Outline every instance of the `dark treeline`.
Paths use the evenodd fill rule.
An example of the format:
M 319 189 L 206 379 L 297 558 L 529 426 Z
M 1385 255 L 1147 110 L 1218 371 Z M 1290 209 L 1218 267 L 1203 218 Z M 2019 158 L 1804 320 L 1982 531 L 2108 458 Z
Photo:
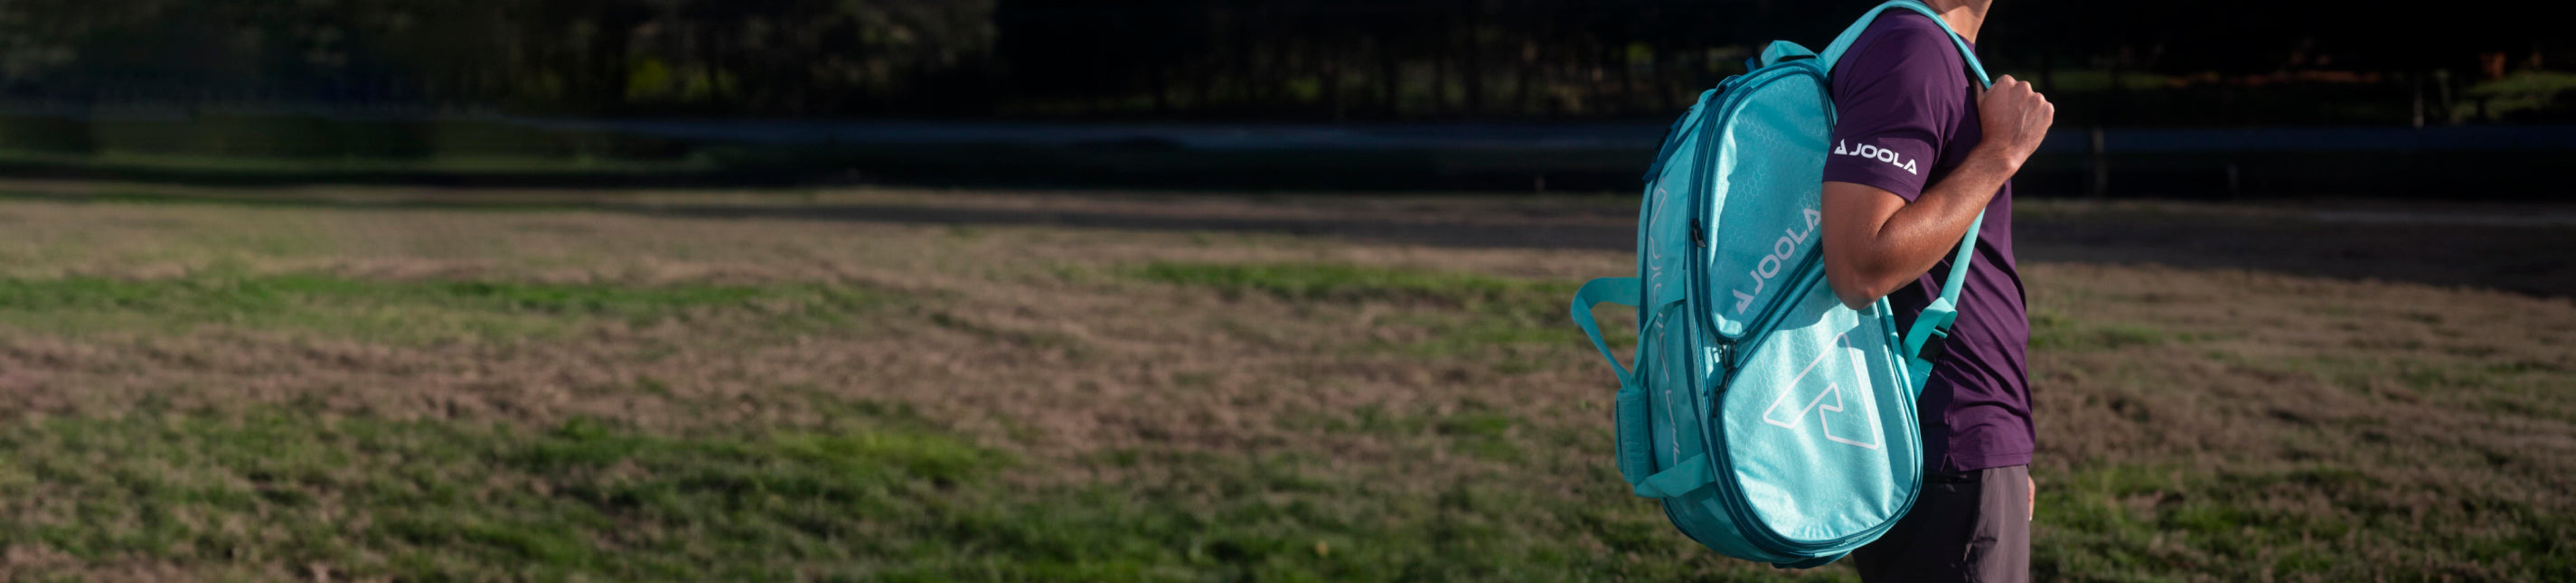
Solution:
M 1870 2 L 1591 0 L 0 0 L 0 99 L 19 104 L 328 106 L 395 105 L 562 115 L 1365 121 L 1488 119 L 1635 119 L 1668 117 L 1772 38 L 1819 46 Z M 2004 0 L 1981 40 L 1991 69 L 2030 77 L 2058 95 L 2075 122 L 2123 124 L 2388 123 L 2552 119 L 2576 96 L 2576 76 L 2548 72 L 2569 59 L 2570 38 L 2520 4 L 2467 1 L 2400 13 L 2318 1 L 2051 2 Z

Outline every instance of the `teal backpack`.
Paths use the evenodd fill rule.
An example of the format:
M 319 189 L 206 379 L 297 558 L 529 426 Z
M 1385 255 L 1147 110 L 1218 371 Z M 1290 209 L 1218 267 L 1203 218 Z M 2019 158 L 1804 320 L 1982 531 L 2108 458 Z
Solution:
M 1915 404 L 1949 329 L 1982 215 L 1963 238 L 1941 293 L 1905 332 L 1896 329 L 1896 315 L 1884 298 L 1859 311 L 1843 306 L 1826 282 L 1819 247 L 1821 176 L 1835 115 L 1828 83 L 1832 65 L 1874 18 L 1887 9 L 1914 10 L 1942 22 L 1928 7 L 1910 0 L 1895 0 L 1872 9 L 1818 54 L 1786 41 L 1771 43 L 1748 73 L 1724 80 L 1677 122 L 1650 170 L 1639 222 L 1639 277 L 1601 278 L 1584 284 L 1573 299 L 1572 316 L 1620 377 L 1613 410 L 1618 470 L 1637 495 L 1657 499 L 1679 530 L 1720 554 L 1795 568 L 1825 565 L 1880 536 L 1910 509 L 1921 482 L 1923 454 Z M 1638 306 L 1638 342 L 1633 370 L 1622 366 L 1603 339 L 1591 308 L 1604 302 Z M 1985 72 L 1953 31 L 1972 75 L 1985 84 Z

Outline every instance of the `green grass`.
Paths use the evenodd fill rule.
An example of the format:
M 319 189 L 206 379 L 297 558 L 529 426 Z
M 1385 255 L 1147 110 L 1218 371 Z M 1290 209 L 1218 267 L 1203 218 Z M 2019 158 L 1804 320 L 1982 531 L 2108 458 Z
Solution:
M 138 414 L 121 419 L 63 418 L 10 425 L 0 438 L 0 489 L 10 499 L 56 501 L 1 517 L 9 544 L 38 543 L 87 561 L 136 557 L 177 562 L 324 564 L 350 576 L 389 575 L 406 580 L 557 579 L 585 573 L 617 579 L 777 578 L 846 569 L 858 558 L 916 553 L 918 530 L 935 526 L 956 488 L 1008 466 L 1009 457 L 935 433 L 893 425 L 861 425 L 828 432 L 763 432 L 701 437 L 652 435 L 581 419 L 543 430 L 465 423 L 319 417 L 288 411 L 269 411 L 228 419 L 172 414 Z
M 1716 556 L 1673 530 L 1653 502 L 1631 495 L 1614 468 L 1605 411 L 1615 382 L 1565 313 L 1576 282 L 1329 262 L 1189 263 L 1210 251 L 1277 251 L 1283 240 L 1064 229 L 869 226 L 585 214 L 580 222 L 444 220 L 436 210 L 6 203 L 32 263 L 0 288 L 0 580 L 109 580 L 133 578 L 398 580 L 1335 581 L 1848 580 L 1848 565 L 1793 572 Z M 2032 376 L 2041 427 L 2035 569 L 2052 580 L 2567 580 L 2576 576 L 2564 454 L 2570 410 L 2565 303 L 2378 283 L 2031 263 Z M 473 279 L 415 279 L 342 272 L 254 273 L 238 256 L 292 256 L 292 265 L 404 262 L 489 266 Z M 738 266 L 768 283 L 632 282 L 674 263 Z M 341 252 L 321 226 L 353 215 L 412 243 Z M 1530 272 L 1618 270 L 1616 253 L 1529 253 Z M 1414 248 L 1423 265 L 1469 265 L 1494 252 Z M 1596 311 L 1626 357 L 1627 308 Z M 386 344 L 499 338 L 501 345 L 386 349 Z M 528 277 L 586 271 L 602 280 L 553 284 Z M 53 273 L 158 273 L 214 265 L 140 280 Z M 1323 255 L 1341 243 L 1311 238 L 1284 244 Z
M 643 324 L 730 311 L 754 313 L 782 321 L 829 323 L 889 301 L 885 292 L 854 286 L 811 284 L 743 285 L 684 283 L 644 286 L 597 283 L 562 284 L 501 281 L 399 281 L 346 278 L 321 274 L 231 275 L 217 273 L 165 279 L 120 279 L 79 276 L 49 279 L 0 279 L 0 323 L 30 329 L 73 334 L 112 330 L 166 331 L 213 324 L 325 332 L 371 339 L 430 340 L 551 336 L 588 322 Z
M 2041 577 L 2085 581 L 2168 580 L 2173 573 L 2200 573 L 2229 581 L 2293 576 L 2355 581 L 2397 575 L 2400 579 L 2489 578 L 2552 580 L 2576 570 L 2563 545 L 2576 531 L 2567 518 L 2511 501 L 2451 493 L 2451 499 L 2432 505 L 2408 504 L 2377 471 L 2329 462 L 2252 464 L 2214 471 L 2169 465 L 2083 465 L 2066 475 L 2049 477 L 2040 491 L 2033 559 Z M 2460 567 L 2407 566 L 2408 561 L 2445 556 L 2489 561 L 2510 556 L 2528 560 L 2515 571 L 2460 571 Z
M 1704 568 L 1684 542 L 1662 536 L 1662 517 L 1641 500 L 1602 504 L 1509 488 L 1501 475 L 1462 476 L 1425 493 L 1405 490 L 1413 481 L 1336 469 L 1326 460 L 1305 455 L 1213 456 L 1165 450 L 1129 451 L 1124 458 L 1172 468 L 1171 474 L 1117 483 L 1023 487 L 998 478 L 1027 465 L 899 416 L 848 416 L 830 427 L 693 436 L 658 435 L 582 418 L 539 430 L 496 424 L 317 416 L 280 409 L 231 417 L 142 412 L 119 419 L 53 418 L 0 431 L 0 498 L 50 501 L 0 514 L 0 544 L 40 544 L 84 561 L 139 559 L 187 564 L 324 566 L 340 577 L 391 577 L 402 580 L 574 579 L 639 580 L 1423 580 L 1557 580 L 1600 577 L 1677 577 Z M 1495 437 L 1509 422 L 1474 415 L 1434 423 L 1436 431 Z M 1625 542 L 1623 555 L 1568 549 L 1569 535 Z
M 652 431 L 586 418 L 534 427 L 495 420 L 401 420 L 314 412 L 297 405 L 177 413 L 154 401 L 118 417 L 37 417 L 0 430 L 0 500 L 47 500 L 43 506 L 0 516 L 0 545 L 38 545 L 87 564 L 146 560 L 247 577 L 273 565 L 299 572 L 319 564 L 339 578 L 602 580 L 1445 580 L 1550 581 L 1603 578 L 1769 580 L 1760 570 L 1723 565 L 1675 536 L 1651 503 L 1626 496 L 1600 461 L 1545 444 L 1573 438 L 1494 407 L 1329 419 L 1319 431 L 1387 440 L 1409 456 L 1459 455 L 1489 469 L 1418 475 L 1402 467 L 1352 466 L 1302 450 L 1225 456 L 1170 442 L 1112 451 L 1074 462 L 1032 461 L 958 439 L 901 406 L 837 402 L 823 390 L 766 390 L 810 400 L 826 423 Z M 874 290 L 815 285 L 613 284 L 362 280 L 318 274 L 206 275 L 150 280 L 84 278 L 0 280 L 0 323 L 73 335 L 102 328 L 155 329 L 210 325 L 364 337 L 425 329 L 480 334 L 561 330 L 587 322 L 654 322 L 740 312 L 796 317 L 845 314 L 901 300 Z M 1434 311 L 1445 321 L 1527 313 L 1524 328 L 1558 327 L 1568 287 L 1506 278 L 1339 267 L 1166 267 L 1163 277 L 1208 277 L 1249 293 L 1310 293 L 1320 301 L 1394 301 Z M 993 329 L 939 309 L 919 313 L 927 322 L 1025 349 L 1080 348 L 1054 336 Z M 1598 493 L 1534 490 L 1514 484 L 1504 469 L 1595 474 Z M 1087 465 L 1112 473 L 1100 481 L 1051 479 Z M 657 379 L 643 378 L 634 390 L 673 399 Z M 1180 374 L 1175 382 L 1207 391 L 1213 376 Z M 1527 339 L 1512 341 L 1532 350 L 1568 350 Z
M 1398 440 L 1424 435 L 1441 448 L 1496 462 L 1519 462 L 1529 460 L 1531 451 L 1523 447 L 1537 428 L 1527 421 L 1481 403 L 1469 402 L 1453 411 L 1422 410 L 1407 412 L 1393 410 L 1382 404 L 1366 404 L 1343 411 L 1308 412 L 1284 417 L 1282 425 L 1293 430 Z
M 2084 352 L 2112 351 L 2136 347 L 2151 347 L 2187 339 L 2147 325 L 2119 323 L 2100 323 L 2084 322 L 2053 311 L 2033 310 L 2028 317 L 2030 332 L 2029 347 L 2033 350 Z
M 2450 406 L 2462 406 L 2504 414 L 2525 415 L 2576 422 L 2576 395 L 2568 394 L 2570 375 L 2554 363 L 2518 360 L 2465 361 L 2419 357 L 2385 357 L 2373 358 L 2326 357 L 2257 365 L 2312 375 L 2322 382 L 2363 394 L 2409 401 L 2435 400 Z

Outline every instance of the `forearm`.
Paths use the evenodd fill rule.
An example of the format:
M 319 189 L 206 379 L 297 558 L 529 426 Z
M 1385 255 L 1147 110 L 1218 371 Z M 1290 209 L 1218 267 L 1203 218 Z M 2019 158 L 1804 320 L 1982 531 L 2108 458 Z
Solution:
M 1846 305 L 1862 306 L 1884 296 L 1932 269 L 1946 256 L 2018 166 L 2008 155 L 1981 149 L 1910 203 L 1897 198 L 1899 206 L 1877 224 L 1857 224 L 1851 236 L 1828 239 L 1829 267 L 1841 267 L 1828 275 L 1835 280 L 1835 289 Z M 1869 189 L 1880 197 L 1893 199 L 1895 195 Z M 1837 243 L 1847 244 L 1847 249 L 1831 249 Z
M 1895 280 L 1898 285 L 1929 271 L 1961 240 L 1969 226 L 2018 168 L 2000 155 L 1979 151 L 1912 202 L 1892 214 L 1877 234 L 1876 254 L 1882 259 L 1874 275 Z
M 1932 269 L 1965 234 L 1975 218 L 2045 138 L 2055 108 L 2023 82 L 2005 74 L 1976 99 L 1982 136 L 1965 161 L 1910 202 L 1883 189 L 1849 182 L 1825 182 L 1823 190 L 1823 248 L 1829 283 L 1843 304 L 1859 310 Z

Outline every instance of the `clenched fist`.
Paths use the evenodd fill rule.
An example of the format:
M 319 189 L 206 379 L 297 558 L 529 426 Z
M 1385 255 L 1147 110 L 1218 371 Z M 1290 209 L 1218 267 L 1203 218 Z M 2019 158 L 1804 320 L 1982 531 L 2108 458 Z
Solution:
M 2018 168 L 2039 146 L 2053 121 L 2054 107 L 2028 83 L 2005 75 L 1994 80 L 1991 86 L 1980 96 L 1978 105 L 1983 135 L 1979 148 L 2001 157 L 2011 168 Z

